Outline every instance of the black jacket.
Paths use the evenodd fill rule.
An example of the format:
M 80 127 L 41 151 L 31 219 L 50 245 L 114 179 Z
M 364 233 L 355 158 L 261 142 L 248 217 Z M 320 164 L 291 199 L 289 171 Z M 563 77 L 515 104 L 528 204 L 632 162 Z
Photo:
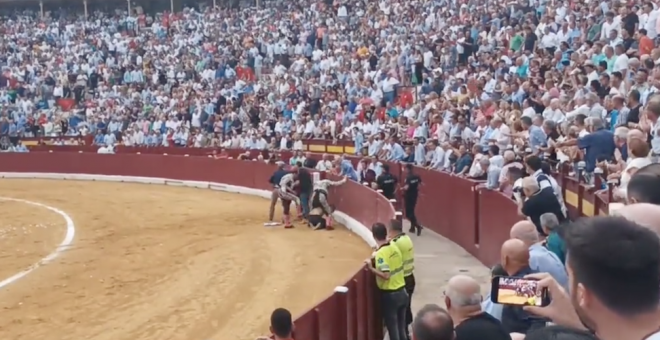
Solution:
M 309 193 L 312 191 L 313 187 L 312 179 L 311 175 L 308 170 L 304 168 L 300 168 L 299 171 L 298 176 L 300 192 L 303 193 Z

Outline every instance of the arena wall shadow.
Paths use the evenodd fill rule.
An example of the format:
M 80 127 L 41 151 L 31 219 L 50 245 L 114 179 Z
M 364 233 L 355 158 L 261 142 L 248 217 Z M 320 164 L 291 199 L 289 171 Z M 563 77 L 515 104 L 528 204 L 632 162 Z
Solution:
M 271 190 L 268 181 L 275 167 L 264 163 L 202 157 L 124 154 L 112 155 L 104 155 L 93 153 L 60 152 L 60 153 L 35 152 L 26 154 L 12 153 L 0 154 L 0 172 L 9 173 L 77 174 L 162 178 L 184 181 L 215 182 L 256 189 Z M 362 268 L 343 285 L 348 289 L 338 289 L 322 302 L 297 318 L 295 322 L 297 339 L 327 340 L 383 340 L 383 331 L 373 275 L 366 268 Z M 388 221 L 396 216 L 392 204 L 380 194 L 357 183 L 351 182 L 343 186 L 334 188 L 333 202 L 339 210 L 366 226 L 370 225 L 378 221 Z

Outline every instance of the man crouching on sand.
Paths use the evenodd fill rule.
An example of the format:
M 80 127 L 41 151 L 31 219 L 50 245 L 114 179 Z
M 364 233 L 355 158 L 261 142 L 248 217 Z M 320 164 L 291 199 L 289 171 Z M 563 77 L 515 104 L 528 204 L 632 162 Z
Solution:
M 332 214 L 334 211 L 334 207 L 330 206 L 327 201 L 328 193 L 328 189 L 333 186 L 337 186 L 343 184 L 347 181 L 347 177 L 345 177 L 339 181 L 321 180 L 315 183 L 311 201 L 311 208 L 308 219 L 310 227 L 311 227 L 315 230 L 325 229 L 332 230 Z

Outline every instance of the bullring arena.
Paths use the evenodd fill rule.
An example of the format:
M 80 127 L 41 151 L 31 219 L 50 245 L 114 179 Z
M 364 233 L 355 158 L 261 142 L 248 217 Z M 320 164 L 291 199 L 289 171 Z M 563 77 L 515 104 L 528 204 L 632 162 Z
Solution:
M 0 280 L 11 278 L 0 283 L 0 328 L 5 339 L 81 339 L 110 340 L 171 339 L 250 339 L 267 333 L 270 313 L 274 308 L 284 306 L 299 315 L 325 298 L 359 270 L 370 253 L 368 245 L 359 237 L 342 228 L 330 232 L 310 230 L 299 223 L 295 229 L 265 228 L 263 223 L 268 211 L 268 200 L 255 196 L 194 188 L 157 185 L 48 179 L 1 179 L 0 184 L 0 209 L 4 218 L 0 222 Z M 50 255 L 55 256 L 50 262 L 32 266 Z M 31 270 L 21 277 L 10 277 L 26 269 Z

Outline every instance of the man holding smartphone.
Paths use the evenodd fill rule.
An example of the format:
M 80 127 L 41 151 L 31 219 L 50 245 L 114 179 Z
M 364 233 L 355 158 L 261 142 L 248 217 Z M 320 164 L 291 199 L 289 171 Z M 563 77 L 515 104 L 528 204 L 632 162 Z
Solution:
M 529 251 L 528 247 L 523 241 L 516 239 L 511 239 L 504 242 L 501 249 L 501 262 L 503 268 L 507 273 L 509 277 L 522 278 L 526 275 L 537 273 L 529 267 Z M 535 317 L 524 311 L 522 305 L 504 305 L 502 312 L 502 324 L 508 333 L 520 333 L 524 334 L 533 329 L 544 327 L 547 322 L 543 319 Z

